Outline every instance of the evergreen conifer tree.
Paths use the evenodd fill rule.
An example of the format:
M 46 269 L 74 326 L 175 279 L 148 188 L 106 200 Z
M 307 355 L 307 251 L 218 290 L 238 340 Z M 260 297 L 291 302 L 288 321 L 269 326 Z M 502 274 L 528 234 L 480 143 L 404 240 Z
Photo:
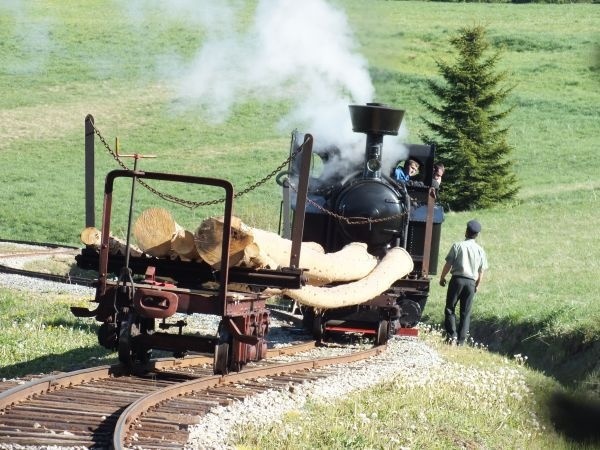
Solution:
M 449 41 L 459 54 L 454 64 L 435 61 L 445 82 L 428 81 L 429 88 L 437 99 L 437 103 L 424 99 L 420 101 L 436 119 L 432 120 L 422 117 L 430 131 L 421 136 L 424 142 L 436 144 L 436 160 L 443 163 L 446 168 L 440 193 L 442 202 L 455 211 L 483 208 L 514 198 L 518 190 L 516 178 L 512 171 L 511 146 L 506 142 L 507 128 L 501 128 L 500 121 L 510 113 L 510 109 L 499 110 L 499 105 L 513 88 L 499 86 L 506 78 L 506 72 L 495 73 L 494 69 L 499 57 L 498 51 L 490 56 L 484 55 L 489 46 L 483 26 L 461 28 L 458 35 Z

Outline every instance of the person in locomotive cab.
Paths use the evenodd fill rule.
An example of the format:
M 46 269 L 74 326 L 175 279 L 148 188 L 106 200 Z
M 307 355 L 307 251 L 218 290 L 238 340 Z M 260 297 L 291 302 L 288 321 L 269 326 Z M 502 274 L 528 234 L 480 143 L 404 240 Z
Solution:
M 441 184 L 443 175 L 444 175 L 445 169 L 444 165 L 441 163 L 437 163 L 433 165 L 432 187 L 439 189 Z
M 405 162 L 403 167 L 398 166 L 394 171 L 393 175 L 396 180 L 405 183 L 409 181 L 411 177 L 413 177 L 418 173 L 420 164 L 417 161 L 412 159 L 405 160 Z
M 445 264 L 442 270 L 439 283 L 443 288 L 446 284 L 446 275 L 450 272 L 452 276 L 449 283 L 446 297 L 445 314 L 445 327 L 448 342 L 463 345 L 466 340 L 469 330 L 471 311 L 476 292 L 483 278 L 484 271 L 488 268 L 487 256 L 484 250 L 476 241 L 481 229 L 480 222 L 471 219 L 467 224 L 464 240 L 453 244 L 445 259 Z M 456 323 L 455 308 L 460 302 L 460 322 L 457 330 Z

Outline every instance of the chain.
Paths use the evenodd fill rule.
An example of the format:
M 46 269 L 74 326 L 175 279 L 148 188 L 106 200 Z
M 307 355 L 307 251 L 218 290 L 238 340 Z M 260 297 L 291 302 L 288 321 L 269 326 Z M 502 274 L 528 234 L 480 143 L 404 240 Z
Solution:
M 192 209 L 197 207 L 214 205 L 225 202 L 225 198 L 221 198 L 202 202 L 197 202 L 176 197 L 170 194 L 159 191 L 146 183 L 146 182 L 138 178 L 137 182 L 151 192 L 164 200 L 178 204 Z M 264 184 L 273 177 L 292 161 L 303 149 L 304 143 L 291 153 L 289 157 L 270 173 L 258 181 L 237 193 L 234 193 L 234 198 L 238 198 L 254 190 Z M 96 126 L 92 123 L 93 130 L 104 146 L 107 151 L 117 162 L 124 170 L 131 171 L 111 148 L 102 135 Z
M 389 221 L 394 219 L 401 218 L 408 214 L 405 212 L 382 218 L 374 219 L 370 218 L 358 217 L 354 218 L 350 217 L 345 217 L 325 208 L 317 203 L 311 199 L 307 197 L 306 200 L 307 202 L 325 214 L 330 216 L 348 225 L 357 225 L 379 223 Z M 297 188 L 292 184 L 288 178 L 286 182 L 294 192 L 298 193 Z

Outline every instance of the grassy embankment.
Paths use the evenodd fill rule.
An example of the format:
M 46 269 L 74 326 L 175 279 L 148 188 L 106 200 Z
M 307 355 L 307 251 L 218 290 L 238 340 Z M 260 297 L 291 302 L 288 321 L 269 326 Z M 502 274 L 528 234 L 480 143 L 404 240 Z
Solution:
M 600 14 L 594 5 L 493 5 L 402 2 L 371 2 L 367 11 L 359 0 L 337 1 L 345 11 L 369 66 L 378 100 L 407 110 L 406 121 L 411 143 L 418 140 L 423 110 L 416 98 L 426 94 L 425 79 L 436 76 L 435 58 L 448 58 L 448 37 L 464 24 L 485 24 L 494 47 L 505 49 L 500 66 L 508 71 L 515 88 L 507 103 L 516 107 L 507 122 L 521 191 L 514 204 L 472 213 L 448 213 L 442 230 L 442 254 L 454 239 L 461 239 L 465 221 L 476 216 L 485 226 L 480 239 L 490 257 L 491 268 L 476 302 L 473 327 L 474 340 L 511 355 L 518 352 L 529 356 L 528 363 L 567 382 L 574 381 L 587 388 L 598 389 L 600 312 L 596 283 L 600 257 L 597 235 L 599 229 L 597 159 L 593 157 L 599 114 L 598 36 L 595 27 Z M 180 20 L 164 11 L 151 13 L 140 20 L 102 4 L 81 8 L 54 2 L 27 7 L 25 11 L 0 10 L 0 91 L 0 171 L 3 182 L 0 188 L 0 237 L 76 244 L 83 225 L 83 119 L 90 112 L 111 146 L 115 135 L 120 137 L 123 152 L 159 154 L 158 160 L 142 160 L 142 168 L 228 178 L 239 191 L 271 171 L 285 158 L 289 137 L 275 126 L 288 107 L 288 101 L 261 103 L 256 100 L 238 105 L 225 123 L 213 125 L 200 108 L 185 108 L 166 73 L 165 55 L 186 63 L 194 57 L 205 35 L 193 20 Z M 60 340 L 70 345 L 18 344 L 21 333 L 3 336 L 3 374 L 21 374 L 39 367 L 27 363 L 43 357 L 43 367 L 66 368 L 83 342 L 93 347 L 94 336 Z M 276 229 L 278 213 L 278 189 L 272 181 L 236 201 L 236 213 L 253 226 Z M 28 322 L 29 296 L 2 290 L 4 315 L 3 329 Z M 157 204 L 170 208 L 180 224 L 190 228 L 217 209 L 188 210 L 171 205 Z M 118 167 L 97 140 L 97 204 L 101 203 L 102 173 Z M 441 323 L 444 290 L 434 285 L 426 316 L 430 323 Z M 136 212 L 156 203 L 156 199 L 140 189 Z M 125 214 L 128 185 L 118 189 L 118 213 Z M 48 323 L 59 323 L 40 317 L 30 330 L 49 330 Z M 176 195 L 202 199 L 198 192 L 183 188 L 174 190 Z M 78 334 L 76 322 L 63 318 L 63 325 Z M 240 30 L 249 20 L 248 11 L 238 17 Z M 53 365 L 42 355 L 52 352 L 59 353 Z

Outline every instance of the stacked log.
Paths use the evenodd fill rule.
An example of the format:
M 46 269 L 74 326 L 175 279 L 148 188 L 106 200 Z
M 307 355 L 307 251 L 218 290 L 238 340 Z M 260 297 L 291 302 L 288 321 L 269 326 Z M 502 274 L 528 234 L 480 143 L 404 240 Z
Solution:
M 224 222 L 224 217 L 217 217 L 204 220 L 196 230 L 194 236 L 196 247 L 201 258 L 213 267 L 219 269 L 221 265 L 222 245 Z M 253 239 L 252 230 L 237 217 L 231 217 L 231 230 L 229 246 L 229 267 L 234 266 L 241 265 L 250 266 L 252 259 L 258 258 L 258 250 L 253 243 Z M 256 261 L 257 265 L 261 263 Z
M 332 253 L 324 253 L 322 247 L 315 243 L 303 243 L 301 247 L 300 260 L 300 267 L 306 269 L 307 285 L 300 289 L 270 290 L 273 295 L 280 294 L 286 295 L 301 304 L 321 309 L 336 308 L 360 304 L 385 292 L 397 280 L 405 276 L 413 270 L 413 260 L 404 248 L 391 248 L 381 261 L 367 252 L 367 244 L 355 242 L 345 246 L 342 250 Z M 250 242 L 244 249 L 252 248 L 253 252 L 258 252 L 256 257 L 258 261 L 270 261 L 278 267 L 288 267 L 291 253 L 291 241 L 274 233 L 246 226 L 240 221 L 232 221 L 232 242 L 236 241 L 234 252 L 242 262 L 244 252 L 240 250 L 244 243 Z M 207 238 L 206 230 L 211 230 L 209 249 L 220 249 L 220 241 L 222 237 L 222 218 L 208 218 L 196 231 L 197 242 Z M 220 264 L 220 253 L 212 251 L 210 255 L 212 264 Z M 332 287 L 324 286 L 332 283 L 341 283 Z M 200 255 L 204 257 L 203 250 L 199 249 Z
M 367 275 L 377 264 L 377 258 L 367 252 L 367 245 L 362 243 L 351 243 L 338 252 L 325 254 L 320 244 L 312 243 L 302 243 L 301 247 L 299 264 L 301 268 L 306 268 L 307 283 L 311 285 L 324 285 L 333 282 L 345 282 L 359 279 Z M 230 265 L 242 265 L 257 268 L 276 268 L 289 266 L 292 242 L 275 233 L 247 226 L 237 218 L 232 220 L 230 250 Z M 209 218 L 202 222 L 195 235 L 198 249 L 201 257 L 215 268 L 220 267 L 223 218 Z
M 319 244 L 307 242 L 301 244 L 300 259 L 300 268 L 306 269 L 307 285 L 300 289 L 270 290 L 272 294 L 283 294 L 302 304 L 322 309 L 356 305 L 383 293 L 396 281 L 412 271 L 414 261 L 403 248 L 391 248 L 381 261 L 367 252 L 367 244 L 356 242 L 347 245 L 338 252 L 326 253 Z M 204 220 L 193 233 L 180 226 L 166 209 L 151 208 L 142 212 L 134 224 L 133 234 L 139 247 L 132 246 L 132 255 L 138 256 L 144 253 L 159 258 L 179 258 L 183 260 L 202 260 L 218 270 L 221 266 L 224 217 L 215 217 Z M 275 233 L 248 226 L 236 217 L 232 217 L 229 251 L 229 265 L 273 269 L 289 266 L 292 242 Z M 80 234 L 83 244 L 100 247 L 101 232 L 94 228 L 87 228 Z M 111 236 L 110 241 L 111 252 L 125 253 L 125 243 Z
M 178 225 L 174 234 L 171 240 L 171 255 L 176 255 L 184 260 L 199 260 L 201 259 L 196 245 L 193 233 L 183 228 Z

